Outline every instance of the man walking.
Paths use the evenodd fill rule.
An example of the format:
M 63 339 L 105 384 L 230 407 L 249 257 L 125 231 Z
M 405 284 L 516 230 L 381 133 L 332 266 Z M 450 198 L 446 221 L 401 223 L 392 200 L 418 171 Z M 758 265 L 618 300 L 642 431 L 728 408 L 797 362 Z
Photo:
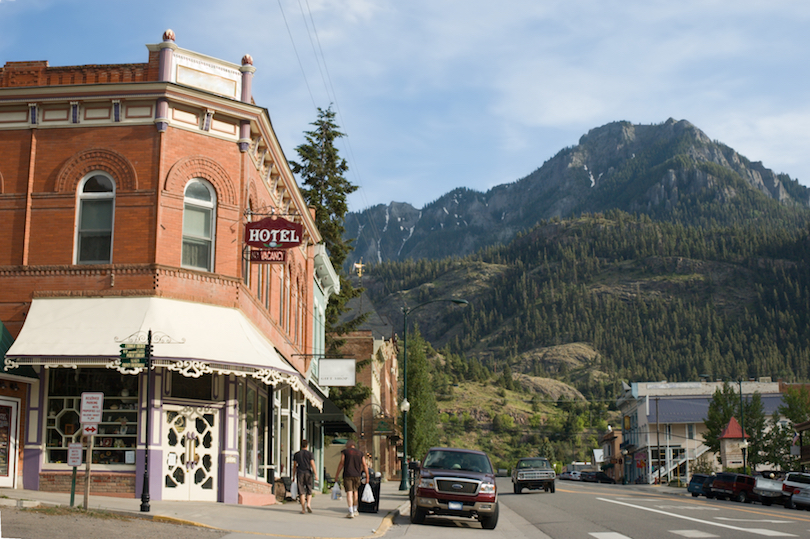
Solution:
M 339 463 L 335 477 L 340 477 L 341 470 L 345 470 L 343 477 L 349 511 L 347 518 L 354 518 L 358 513 L 359 498 L 358 493 L 361 483 L 361 477 L 364 473 L 368 483 L 368 469 L 362 452 L 356 449 L 356 445 L 353 440 L 349 440 L 346 445 L 346 449 L 341 452 L 341 459 Z
M 299 499 L 302 507 L 301 514 L 312 513 L 311 502 L 313 486 L 313 477 L 317 481 L 317 473 L 315 469 L 314 457 L 308 449 L 308 440 L 302 440 L 302 449 L 294 454 L 293 459 L 293 474 L 298 486 Z

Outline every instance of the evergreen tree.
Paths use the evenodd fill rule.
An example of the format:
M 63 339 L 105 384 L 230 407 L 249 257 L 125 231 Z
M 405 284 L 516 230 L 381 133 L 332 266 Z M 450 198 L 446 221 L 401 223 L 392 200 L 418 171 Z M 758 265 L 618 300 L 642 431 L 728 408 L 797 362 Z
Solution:
M 704 421 L 707 430 L 704 434 L 704 439 L 706 444 L 712 452 L 717 453 L 719 460 L 720 446 L 720 442 L 719 437 L 728 424 L 731 418 L 738 414 L 739 406 L 739 398 L 734 389 L 727 381 L 722 388 L 717 388 L 708 406 L 707 417 Z
M 331 297 L 326 312 L 326 349 L 328 354 L 337 354 L 343 342 L 339 337 L 356 329 L 366 318 L 362 315 L 347 321 L 341 321 L 341 316 L 347 311 L 346 302 L 360 294 L 363 290 L 354 288 L 343 269 L 343 265 L 352 248 L 352 240 L 345 239 L 345 216 L 348 211 L 347 196 L 358 189 L 343 176 L 348 170 L 348 165 L 335 148 L 335 141 L 343 136 L 334 120 L 335 114 L 330 108 L 324 110 L 318 107 L 318 119 L 311 124 L 315 129 L 305 132 L 306 143 L 299 145 L 296 149 L 300 162 L 290 161 L 291 170 L 301 178 L 301 192 L 308 205 L 315 209 L 315 220 L 332 263 L 340 278 L 340 293 Z
M 407 377 L 408 384 L 406 397 L 410 404 L 410 410 L 408 414 L 408 454 L 418 460 L 424 456 L 429 448 L 435 445 L 438 439 L 438 413 L 431 371 L 431 366 L 426 354 L 427 344 L 417 327 L 408 336 L 407 348 L 408 352 Z
M 334 144 L 337 139 L 345 136 L 334 121 L 335 114 L 330 108 L 324 110 L 318 107 L 318 119 L 311 124 L 315 129 L 305 132 L 306 142 L 296 148 L 300 162 L 290 161 L 291 170 L 301 178 L 301 192 L 309 207 L 315 208 L 315 220 L 331 262 L 339 277 L 341 291 L 330 298 L 326 311 L 325 330 L 325 352 L 330 355 L 339 355 L 341 347 L 345 341 L 339 337 L 357 329 L 367 317 L 362 314 L 350 320 L 341 320 L 342 315 L 348 310 L 347 305 L 349 300 L 360 295 L 362 289 L 355 289 L 342 268 L 353 242 L 344 238 L 345 229 L 344 220 L 348 211 L 347 196 L 358 188 L 343 177 L 348 168 L 345 159 L 341 158 Z M 371 389 L 359 383 L 353 388 L 334 388 L 330 393 L 330 398 L 347 414 L 371 395 Z

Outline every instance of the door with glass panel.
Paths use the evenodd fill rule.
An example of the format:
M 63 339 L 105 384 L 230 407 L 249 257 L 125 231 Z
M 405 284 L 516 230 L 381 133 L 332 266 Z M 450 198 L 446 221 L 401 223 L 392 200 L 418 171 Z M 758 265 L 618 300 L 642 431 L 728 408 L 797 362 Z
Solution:
M 163 453 L 163 500 L 202 501 L 217 501 L 217 488 L 219 444 L 219 409 L 205 406 L 186 406 L 165 404 L 162 409 L 163 433 L 162 449 Z
M 18 408 L 18 402 L 12 400 L 0 399 L 0 487 L 14 488 L 18 458 L 18 427 L 19 423 Z

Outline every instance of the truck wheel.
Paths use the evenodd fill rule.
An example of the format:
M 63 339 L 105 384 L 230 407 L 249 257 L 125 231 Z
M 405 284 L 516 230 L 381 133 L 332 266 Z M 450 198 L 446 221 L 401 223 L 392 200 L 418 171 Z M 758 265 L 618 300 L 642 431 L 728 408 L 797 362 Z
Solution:
M 792 509 L 795 508 L 795 505 L 792 499 L 793 498 L 787 498 L 784 504 L 784 507 L 788 509 Z
M 556 487 L 555 483 L 551 483 L 550 486 L 550 491 L 551 493 L 555 493 L 556 489 Z
M 734 497 L 734 501 L 741 503 L 743 503 L 747 501 L 747 496 L 745 491 L 741 491 L 735 496 Z
M 495 529 L 498 521 L 499 511 L 499 505 L 496 503 L 494 512 L 488 516 L 480 517 L 480 521 L 483 529 L 487 529 L 490 530 Z
M 521 483 L 514 483 L 513 486 L 513 492 L 516 494 L 521 494 L 522 492 L 522 486 L 519 484 Z
M 414 500 L 411 503 L 410 522 L 414 524 L 423 524 L 425 519 L 426 514 L 426 510 L 419 508 L 416 504 Z

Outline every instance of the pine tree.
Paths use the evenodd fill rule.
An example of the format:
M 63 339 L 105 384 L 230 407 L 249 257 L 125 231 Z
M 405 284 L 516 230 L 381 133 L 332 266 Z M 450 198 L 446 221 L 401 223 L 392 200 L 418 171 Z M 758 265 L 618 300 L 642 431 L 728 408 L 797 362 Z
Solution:
M 436 444 L 438 437 L 438 412 L 431 372 L 431 366 L 426 353 L 427 345 L 417 326 L 411 336 L 409 332 L 407 344 L 408 354 L 407 376 L 408 384 L 406 397 L 411 406 L 408 415 L 408 454 L 419 460 L 424 456 L 429 448 Z
M 346 305 L 349 300 L 360 295 L 363 290 L 354 288 L 343 270 L 343 265 L 352 248 L 352 240 L 344 240 L 345 226 L 345 216 L 348 211 L 347 196 L 358 189 L 343 176 L 348 170 L 348 164 L 339 154 L 334 144 L 336 140 L 344 136 L 334 121 L 335 114 L 330 108 L 324 110 L 318 107 L 318 119 L 311 124 L 315 129 L 305 132 L 306 143 L 296 147 L 300 162 L 290 161 L 291 170 L 300 177 L 302 182 L 301 191 L 308 205 L 315 209 L 315 220 L 322 237 L 331 261 L 340 278 L 340 293 L 330 299 L 326 314 L 326 343 L 327 353 L 336 354 L 342 343 L 338 337 L 356 329 L 365 319 L 361 316 L 341 322 L 340 318 L 347 310 Z
M 343 269 L 343 265 L 352 248 L 352 240 L 344 239 L 345 217 L 348 211 L 347 196 L 358 189 L 343 176 L 349 167 L 334 145 L 336 140 L 344 136 L 334 121 L 335 114 L 330 108 L 324 110 L 318 107 L 318 119 L 311 124 L 315 129 L 305 132 L 306 143 L 299 145 L 296 149 L 300 162 L 290 161 L 291 170 L 301 178 L 301 192 L 308 205 L 315 209 L 315 221 L 322 237 L 331 262 L 339 276 L 340 292 L 330 298 L 326 311 L 325 330 L 325 346 L 327 355 L 338 355 L 344 342 L 340 337 L 354 331 L 367 317 L 362 314 L 350 320 L 341 320 L 342 315 L 348 311 L 347 304 L 349 300 L 360 295 L 362 289 L 354 288 Z M 340 402 L 343 410 L 348 412 L 371 395 L 371 389 L 360 384 L 352 388 L 335 388 L 330 396 L 335 403 Z

